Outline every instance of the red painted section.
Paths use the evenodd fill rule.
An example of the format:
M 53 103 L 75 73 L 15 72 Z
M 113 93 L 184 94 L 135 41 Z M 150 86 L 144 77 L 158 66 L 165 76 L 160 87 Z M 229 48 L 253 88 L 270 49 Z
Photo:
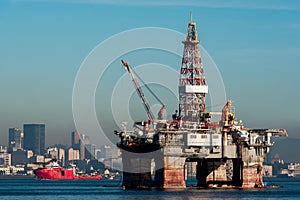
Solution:
M 262 174 L 258 171 L 257 166 L 252 166 L 254 167 L 245 167 L 243 170 L 243 183 L 242 188 L 249 188 L 262 187 L 264 186 L 262 180 Z
M 54 167 L 52 168 L 41 168 L 34 170 L 35 175 L 40 179 L 45 179 L 64 180 L 100 180 L 102 179 L 102 175 L 79 175 L 75 174 L 73 169 L 65 169 L 61 167 Z
M 164 188 L 184 188 L 185 186 L 184 174 L 184 170 L 182 169 L 170 169 L 172 170 L 165 169 L 164 174 L 165 174 L 164 181 Z

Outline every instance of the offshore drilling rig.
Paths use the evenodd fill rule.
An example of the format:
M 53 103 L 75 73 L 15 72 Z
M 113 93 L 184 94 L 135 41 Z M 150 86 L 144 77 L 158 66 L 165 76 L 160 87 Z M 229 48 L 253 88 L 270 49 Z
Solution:
M 122 152 L 123 172 L 123 188 L 146 188 L 150 187 L 163 188 L 186 188 L 186 162 L 196 162 L 196 172 L 197 186 L 207 188 L 211 187 L 246 188 L 264 187 L 262 176 L 262 168 L 265 156 L 272 144 L 271 137 L 276 136 L 287 136 L 287 131 L 283 129 L 255 129 L 245 128 L 241 121 L 237 121 L 229 99 L 220 112 L 206 112 L 206 96 L 208 92 L 200 51 L 196 27 L 190 16 L 186 36 L 183 42 L 184 48 L 180 72 L 179 87 L 179 111 L 173 115 L 173 120 L 163 120 L 163 113 L 166 106 L 160 101 L 162 106 L 156 119 L 153 114 L 136 77 L 138 76 L 127 62 L 122 60 L 122 64 L 129 73 L 139 96 L 143 103 L 149 119 L 134 123 L 133 131 L 128 131 L 125 126 L 123 130 L 114 131 L 120 138 L 118 145 Z M 220 114 L 222 119 L 218 122 L 211 122 L 212 114 Z M 155 172 L 150 172 L 154 162 Z

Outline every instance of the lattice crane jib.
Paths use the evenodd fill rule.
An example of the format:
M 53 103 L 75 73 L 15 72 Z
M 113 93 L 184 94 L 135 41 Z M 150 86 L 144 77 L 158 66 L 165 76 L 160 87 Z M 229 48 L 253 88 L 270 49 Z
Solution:
M 200 41 L 198 40 L 196 27 L 196 23 L 190 18 L 188 25 L 186 37 L 183 42 L 184 46 L 181 69 L 180 71 L 179 92 L 179 114 L 182 118 L 183 121 L 200 122 L 204 122 L 206 109 L 205 97 L 208 92 L 208 88 L 206 84 L 204 71 L 201 57 L 199 45 Z

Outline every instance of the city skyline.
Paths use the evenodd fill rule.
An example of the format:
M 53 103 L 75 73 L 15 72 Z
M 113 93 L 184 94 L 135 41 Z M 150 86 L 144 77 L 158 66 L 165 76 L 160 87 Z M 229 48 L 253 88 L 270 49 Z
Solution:
M 2 96 L 0 128 L 0 145 L 7 145 L 8 139 L 8 128 L 13 127 L 22 127 L 24 123 L 40 121 L 47 125 L 46 146 L 60 142 L 70 144 L 70 133 L 76 129 L 73 121 L 72 110 L 72 97 L 73 85 L 81 64 L 90 52 L 101 42 L 115 34 L 134 28 L 151 27 L 160 27 L 175 30 L 185 34 L 187 22 L 189 18 L 189 12 L 193 11 L 193 19 L 197 22 L 198 32 L 198 37 L 219 68 L 226 90 L 227 98 L 232 99 L 237 111 L 238 118 L 243 120 L 248 127 L 269 128 L 269 127 L 286 128 L 291 139 L 300 139 L 298 123 L 300 112 L 297 100 L 300 99 L 299 92 L 296 91 L 300 83 L 298 76 L 300 63 L 297 56 L 300 51 L 299 27 L 298 23 L 300 4 L 292 1 L 279 1 L 271 3 L 267 1 L 253 1 L 247 5 L 234 1 L 230 1 L 225 4 L 220 1 L 206 1 L 198 2 L 192 1 L 184 3 L 177 1 L 172 4 L 165 1 L 158 2 L 118 1 L 111 3 L 104 1 L 97 1 L 59 0 L 55 1 L 39 0 L 9 0 L 0 2 L 0 23 L 4 30 L 0 34 L 2 44 L 0 51 L 4 58 L 0 60 L 0 77 L 1 81 L 0 92 Z M 110 91 L 114 82 L 107 82 L 103 85 L 100 81 L 96 95 L 96 106 L 99 121 L 106 124 L 105 132 L 112 135 L 116 126 L 106 115 L 107 109 L 110 105 Z M 165 58 L 157 58 L 153 52 L 153 60 L 144 55 L 126 55 L 132 63 L 136 65 L 153 61 L 160 62 Z M 119 59 L 114 62 L 113 70 L 108 71 L 106 80 L 111 77 L 116 82 L 124 73 L 120 66 Z M 180 59 L 167 62 L 178 72 L 180 65 Z M 172 114 L 174 106 L 168 106 L 168 112 Z M 120 48 L 122 44 L 111 49 Z M 144 114 L 144 110 L 140 109 L 140 113 Z
M 88 137 L 75 132 L 79 138 L 75 142 L 73 145 L 69 146 L 61 144 L 52 145 L 48 147 L 42 147 L 44 137 L 42 137 L 45 132 L 45 128 L 44 124 L 24 124 L 24 132 L 28 134 L 25 138 L 25 145 L 23 149 L 20 139 L 22 139 L 23 131 L 18 128 L 10 128 L 9 133 L 11 141 L 7 146 L 0 146 L 0 175 L 5 176 L 14 175 L 12 176 L 23 175 L 27 175 L 32 178 L 33 170 L 38 168 L 38 167 L 55 164 L 63 167 L 74 166 L 75 163 L 78 170 L 82 170 L 88 173 L 88 172 L 97 170 L 97 173 L 104 173 L 105 168 L 109 168 L 116 165 L 120 168 L 119 150 L 117 148 L 113 148 L 109 146 L 103 146 L 97 147 L 88 141 Z M 74 139 L 73 135 L 73 131 L 69 138 Z

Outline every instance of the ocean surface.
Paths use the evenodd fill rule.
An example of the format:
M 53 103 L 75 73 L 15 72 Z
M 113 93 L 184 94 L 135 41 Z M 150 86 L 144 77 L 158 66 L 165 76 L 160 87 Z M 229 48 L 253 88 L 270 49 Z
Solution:
M 300 199 L 300 179 L 290 178 L 281 179 L 277 178 L 268 179 L 268 184 L 273 184 L 280 185 L 280 188 L 248 189 L 205 189 L 189 188 L 181 190 L 160 190 L 156 189 L 146 190 L 122 190 L 120 180 L 106 181 L 108 180 L 94 181 L 81 180 L 71 181 L 37 180 L 38 179 L 12 179 L 0 178 L 0 200 L 16 200 L 20 199 L 41 200 L 51 200 L 55 199 L 64 200 L 100 199 L 119 200 L 134 200 L 173 200 L 182 199 L 186 200 L 201 199 L 270 199 Z

